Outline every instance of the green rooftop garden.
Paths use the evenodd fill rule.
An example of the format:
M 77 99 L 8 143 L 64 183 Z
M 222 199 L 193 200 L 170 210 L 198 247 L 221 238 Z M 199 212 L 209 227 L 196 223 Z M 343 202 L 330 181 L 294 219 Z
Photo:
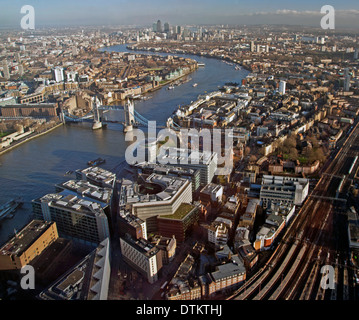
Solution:
M 195 208 L 196 207 L 192 205 L 187 203 L 182 203 L 179 207 L 175 212 L 175 213 L 171 215 L 165 215 L 160 217 L 162 218 L 166 218 L 178 220 L 182 220 L 189 212 Z

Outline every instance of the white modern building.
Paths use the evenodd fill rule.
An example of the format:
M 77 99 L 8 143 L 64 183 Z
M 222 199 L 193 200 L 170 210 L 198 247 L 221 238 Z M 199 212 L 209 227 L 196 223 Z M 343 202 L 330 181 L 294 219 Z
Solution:
M 64 69 L 60 67 L 55 67 L 53 70 L 53 76 L 55 81 L 58 82 L 63 82 L 65 79 Z
M 208 242 L 215 245 L 217 247 L 219 247 L 227 244 L 229 236 L 229 231 L 226 224 L 222 222 L 218 222 L 212 224 L 207 228 Z
M 211 182 L 217 170 L 218 156 L 216 152 L 211 152 L 207 151 L 201 152 L 197 150 L 191 150 L 180 148 L 170 147 L 163 153 L 158 155 L 157 159 L 159 163 L 163 164 L 167 164 L 173 166 L 179 166 L 196 170 L 199 169 L 200 171 L 200 183 L 203 187 Z
M 174 214 L 182 203 L 192 203 L 192 184 L 190 180 L 174 176 L 167 176 L 155 173 L 153 173 L 148 176 L 143 175 L 139 183 L 135 183 L 128 180 L 123 180 L 120 189 L 120 210 L 126 206 L 128 207 L 131 213 L 146 222 L 148 232 L 153 232 L 157 230 L 157 216 L 172 215 Z
M 282 80 L 281 80 L 279 84 L 279 93 L 283 95 L 286 93 L 286 82 Z
M 309 186 L 309 180 L 304 178 L 286 177 L 281 176 L 263 175 L 260 193 L 260 199 L 262 203 L 263 207 L 268 207 L 271 203 L 279 205 L 288 205 L 292 204 L 301 206 L 308 194 Z
M 105 239 L 110 237 L 108 218 L 104 210 L 107 204 L 84 197 L 84 198 L 65 190 L 63 192 L 46 195 L 38 199 L 32 201 L 33 212 L 36 218 L 46 221 L 56 222 L 58 230 L 60 236 L 71 239 L 80 243 L 92 246 L 96 246 Z
M 114 173 L 99 167 L 94 166 L 96 167 L 89 167 L 82 170 L 76 170 L 76 179 L 81 180 L 89 181 L 92 184 L 100 187 L 107 188 L 113 188 L 116 180 L 116 174 Z
M 148 241 L 144 239 L 140 239 L 136 240 L 127 235 L 120 238 L 121 252 L 125 261 L 143 275 L 147 278 L 148 282 L 152 284 L 158 280 L 158 273 L 162 267 L 162 255 L 160 249 L 159 249 Z

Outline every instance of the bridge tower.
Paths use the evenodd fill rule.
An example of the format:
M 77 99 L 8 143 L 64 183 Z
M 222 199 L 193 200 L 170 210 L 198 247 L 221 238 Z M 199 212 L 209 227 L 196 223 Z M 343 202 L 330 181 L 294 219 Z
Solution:
M 134 104 L 132 100 L 128 99 L 124 107 L 125 117 L 124 127 L 123 130 L 124 132 L 128 132 L 133 130 L 133 125 L 135 124 L 134 111 Z
M 97 96 L 96 96 L 92 98 L 93 109 L 94 119 L 94 120 L 92 128 L 94 130 L 102 128 L 102 122 L 100 121 L 100 117 L 98 107 L 101 104 Z

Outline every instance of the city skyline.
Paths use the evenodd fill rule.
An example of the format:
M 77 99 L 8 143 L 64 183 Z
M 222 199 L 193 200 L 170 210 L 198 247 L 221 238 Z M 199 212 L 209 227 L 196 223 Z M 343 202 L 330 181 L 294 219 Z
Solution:
M 171 0 L 150 2 L 142 0 L 132 2 L 125 0 L 120 1 L 108 0 L 100 7 L 96 1 L 81 1 L 71 2 L 67 0 L 55 4 L 39 0 L 33 3 L 26 1 L 18 1 L 14 3 L 7 1 L 0 1 L 3 9 L 0 14 L 0 28 L 12 28 L 20 27 L 20 21 L 23 16 L 20 12 L 21 7 L 25 5 L 32 5 L 35 10 L 36 27 L 55 26 L 100 25 L 126 25 L 151 26 L 153 22 L 159 19 L 163 22 L 168 21 L 171 25 L 190 24 L 232 24 L 236 25 L 253 24 L 283 24 L 319 27 L 322 15 L 320 11 L 323 5 L 332 5 L 336 11 L 336 28 L 359 28 L 359 4 L 354 0 L 328 2 L 324 1 L 315 2 L 306 0 L 299 2 L 277 0 L 269 2 L 262 0 L 256 0 L 249 3 L 241 0 L 227 0 L 223 1 L 205 0 L 196 1 L 188 0 L 177 2 Z
M 238 302 L 252 300 L 323 300 L 330 301 L 359 300 L 359 7 L 351 0 L 329 2 L 305 0 L 289 3 L 282 0 L 245 2 L 241 0 L 127 1 L 123 0 L 46 2 L 42 0 L 9 2 L 0 1 L 0 184 L 0 300 L 104 300 L 131 301 L 139 306 L 125 309 L 137 315 L 216 315 L 241 316 Z M 165 301 L 179 302 L 181 307 L 165 305 Z M 233 304 L 235 312 L 230 311 L 228 303 Z M 152 308 L 150 302 L 163 305 Z

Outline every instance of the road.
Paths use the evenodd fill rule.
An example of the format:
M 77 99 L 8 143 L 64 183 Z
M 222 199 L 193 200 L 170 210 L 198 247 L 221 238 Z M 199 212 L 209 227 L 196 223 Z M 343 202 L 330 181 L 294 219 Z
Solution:
M 234 294 L 227 300 L 322 300 L 326 299 L 347 300 L 353 298 L 353 269 L 348 266 L 349 255 L 345 241 L 347 237 L 345 228 L 346 196 L 345 192 L 348 188 L 358 168 L 358 160 L 355 164 L 353 169 L 349 174 L 349 168 L 359 154 L 359 127 L 357 123 L 340 148 L 326 163 L 320 179 L 303 205 L 281 240 L 269 261 Z M 331 265 L 336 271 L 336 285 L 334 290 L 329 289 L 324 290 L 321 285 L 322 274 L 321 270 L 324 265 Z

